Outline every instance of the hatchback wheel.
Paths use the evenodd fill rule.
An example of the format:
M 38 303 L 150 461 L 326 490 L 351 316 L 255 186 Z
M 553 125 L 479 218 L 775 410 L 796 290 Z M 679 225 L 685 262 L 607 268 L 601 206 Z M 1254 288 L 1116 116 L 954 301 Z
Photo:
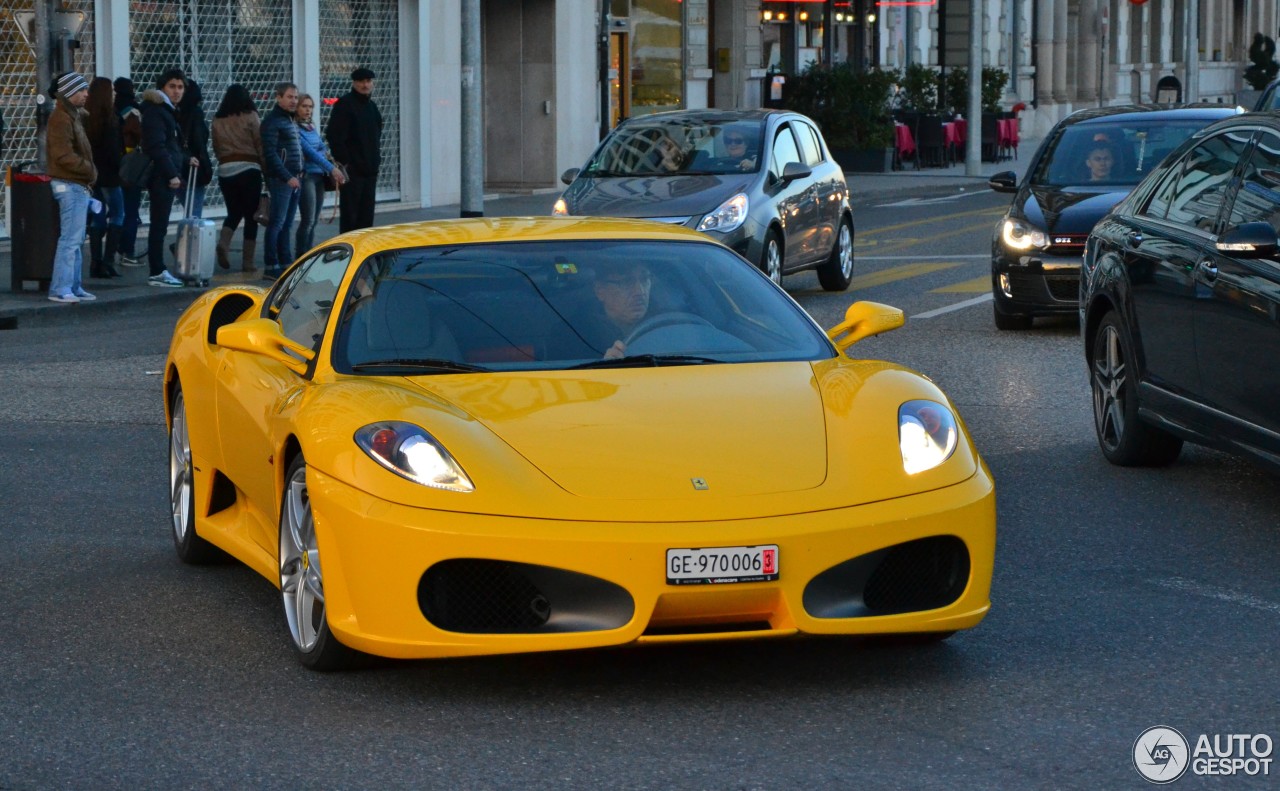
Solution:
M 1091 364 L 1092 394 L 1095 428 L 1100 447 L 1105 457 L 1114 464 L 1122 466 L 1166 466 L 1176 460 L 1183 444 L 1182 440 L 1162 430 L 1142 422 L 1138 415 L 1137 388 L 1132 349 L 1117 314 L 1111 311 L 1104 317 L 1093 340 Z
M 836 240 L 828 260 L 817 269 L 818 280 L 825 291 L 844 291 L 850 286 L 854 265 L 853 232 L 852 224 L 848 218 L 842 218 Z
M 180 560 L 187 564 L 202 565 L 222 559 L 223 555 L 216 547 L 198 536 L 195 524 L 195 504 L 192 455 L 185 401 L 182 391 L 179 386 L 175 391 L 170 409 L 169 462 L 172 525 L 175 550 Z
M 350 664 L 357 653 L 340 643 L 332 634 L 327 624 L 322 567 L 306 479 L 307 466 L 300 454 L 290 465 L 287 473 L 281 506 L 279 548 L 280 586 L 285 616 L 292 644 L 302 664 L 311 669 L 321 671 L 342 669 Z
M 776 230 L 770 230 L 766 236 L 762 254 L 761 269 L 775 284 L 782 286 L 783 249 Z

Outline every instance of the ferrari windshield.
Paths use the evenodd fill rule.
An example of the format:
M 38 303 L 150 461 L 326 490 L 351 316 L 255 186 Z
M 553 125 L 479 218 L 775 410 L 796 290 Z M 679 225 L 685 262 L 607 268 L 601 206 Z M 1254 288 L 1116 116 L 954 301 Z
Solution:
M 697 242 L 592 240 L 458 245 L 395 250 L 369 256 L 353 279 L 340 316 L 333 354 L 334 366 L 339 372 L 369 375 L 409 375 L 602 367 L 638 367 L 826 359 L 835 355 L 829 341 L 795 303 L 757 271 L 730 252 L 713 244 Z
M 608 138 L 581 173 L 582 177 L 653 176 L 742 173 L 758 171 L 762 122 L 758 120 L 708 119 L 681 116 L 673 118 L 650 118 L 631 121 L 617 128 Z
M 1139 114 L 1126 119 L 1103 123 L 1090 122 L 1071 125 L 1064 128 L 1040 162 L 1031 182 L 1033 186 L 1134 186 L 1186 139 L 1210 123 L 1212 119 L 1165 120 L 1156 122 Z

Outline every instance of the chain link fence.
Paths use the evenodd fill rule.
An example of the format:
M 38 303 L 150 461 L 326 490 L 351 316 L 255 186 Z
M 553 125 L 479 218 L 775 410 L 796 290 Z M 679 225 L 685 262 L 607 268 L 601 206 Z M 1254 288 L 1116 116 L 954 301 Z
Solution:
M 16 13 L 32 12 L 35 6 L 31 0 L 0 0 L 0 114 L 3 118 L 4 131 L 0 143 L 0 174 L 11 165 L 35 161 L 37 155 L 36 134 L 36 63 L 33 51 L 19 31 Z M 84 23 L 79 35 L 81 46 L 75 53 L 76 67 L 90 79 L 95 75 L 94 0 L 72 0 L 63 4 L 65 10 L 84 13 Z M 5 217 L 6 211 L 4 190 L 0 190 L 0 221 Z
M 370 67 L 376 75 L 373 97 L 383 117 L 382 158 L 378 181 L 379 198 L 398 198 L 400 193 L 399 40 L 398 0 L 366 0 L 362 2 L 345 2 L 341 0 L 320 0 L 320 94 L 327 102 L 351 91 L 350 73 L 359 66 Z M 329 115 L 323 112 L 319 122 L 327 124 Z

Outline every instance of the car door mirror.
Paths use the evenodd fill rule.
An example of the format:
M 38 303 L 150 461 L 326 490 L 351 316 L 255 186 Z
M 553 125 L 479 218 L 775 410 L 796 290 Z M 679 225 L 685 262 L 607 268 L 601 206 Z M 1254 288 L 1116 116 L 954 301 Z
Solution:
M 1005 171 L 992 175 L 988 182 L 988 186 L 994 191 L 1000 193 L 1013 193 L 1017 191 L 1017 177 L 1015 171 Z
M 847 309 L 844 321 L 827 332 L 828 336 L 842 352 L 862 339 L 896 329 L 904 325 L 905 319 L 903 311 L 888 305 L 867 301 L 857 301 Z
M 1279 248 L 1276 230 L 1267 222 L 1247 222 L 1228 230 L 1217 240 L 1216 249 L 1220 252 L 1239 258 L 1268 258 L 1275 257 Z
M 560 180 L 566 185 L 571 184 L 581 170 L 578 168 L 570 168 L 561 173 Z
M 216 344 L 224 348 L 260 355 L 281 363 L 296 373 L 304 374 L 315 354 L 312 350 L 290 339 L 283 334 L 278 323 L 270 319 L 256 318 L 225 325 L 217 329 Z
M 784 184 L 789 183 L 798 179 L 806 178 L 812 175 L 812 169 L 806 165 L 799 162 L 789 162 L 784 166 L 781 179 Z

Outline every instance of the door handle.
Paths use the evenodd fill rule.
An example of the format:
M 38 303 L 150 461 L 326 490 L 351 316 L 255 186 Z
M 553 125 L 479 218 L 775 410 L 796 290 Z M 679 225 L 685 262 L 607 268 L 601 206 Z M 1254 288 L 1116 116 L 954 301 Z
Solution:
M 1139 231 L 1131 231 L 1126 237 L 1128 245 L 1133 248 L 1136 248 L 1140 246 L 1144 240 L 1143 234 Z
M 1197 268 L 1202 272 L 1203 278 L 1206 283 L 1211 284 L 1215 282 L 1218 276 L 1219 272 L 1218 268 L 1214 262 L 1210 259 L 1200 261 Z

